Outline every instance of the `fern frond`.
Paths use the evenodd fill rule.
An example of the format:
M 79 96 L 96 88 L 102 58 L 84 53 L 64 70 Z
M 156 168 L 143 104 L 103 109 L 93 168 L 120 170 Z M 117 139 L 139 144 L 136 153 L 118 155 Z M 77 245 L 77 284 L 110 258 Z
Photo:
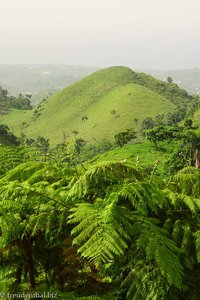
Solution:
M 191 212 L 192 213 L 196 213 L 199 211 L 200 207 L 200 199 L 196 198 L 192 196 L 188 196 L 187 194 L 180 193 L 172 191 L 169 189 L 164 189 L 163 191 L 169 201 L 170 204 L 174 206 L 174 208 L 178 210 L 181 209 L 186 211 L 188 208 Z
M 186 167 L 178 172 L 173 178 L 173 179 L 176 184 L 176 186 L 177 192 L 197 198 L 200 196 L 200 188 L 199 184 L 200 178 L 200 171 L 197 169 L 193 167 Z
M 137 246 L 141 249 L 145 249 L 147 259 L 150 260 L 154 259 L 161 273 L 167 280 L 169 284 L 181 288 L 182 284 L 183 269 L 179 257 L 182 252 L 176 245 L 175 243 L 166 236 L 167 232 L 161 228 L 153 224 L 147 220 L 144 220 L 143 224 L 140 225 L 141 229 L 140 228 L 141 233 L 137 241 Z
M 181 243 L 183 235 L 183 231 L 182 224 L 181 220 L 177 220 L 174 224 L 172 235 L 173 240 L 175 241 L 176 245 L 180 247 L 181 245 Z
M 169 288 L 169 284 L 164 277 L 160 274 L 158 269 L 150 262 L 148 263 L 140 257 L 136 257 L 135 260 L 134 266 L 131 266 L 128 274 L 122 284 L 122 289 L 127 290 L 126 299 L 130 299 L 130 300 L 134 299 L 149 300 L 155 299 L 156 300 L 165 299 L 166 292 Z
M 115 202 L 119 204 L 126 205 L 125 203 L 128 201 L 131 203 L 134 209 L 143 214 L 146 215 L 151 211 L 153 212 L 157 212 L 160 207 L 162 207 L 163 203 L 166 201 L 164 195 L 161 190 L 151 185 L 150 183 L 146 182 L 135 182 L 127 183 L 125 182 L 124 184 L 118 185 L 113 188 L 114 192 L 110 194 L 108 200 L 112 197 Z
M 69 217 L 68 223 L 73 224 L 79 223 L 72 229 L 72 234 L 77 236 L 74 239 L 73 243 L 80 246 L 79 251 L 82 255 L 84 257 L 94 261 L 97 265 L 114 259 L 114 257 L 119 255 L 123 255 L 124 251 L 128 246 L 127 242 L 130 240 L 130 237 L 126 230 L 126 226 L 130 227 L 129 211 L 125 208 L 120 208 L 114 203 L 105 204 L 105 200 L 100 200 L 93 205 L 84 203 L 79 205 L 75 208 L 71 210 L 72 213 Z
M 161 271 L 162 275 L 166 278 L 169 283 L 170 284 L 175 286 L 180 289 L 181 289 L 182 285 L 183 269 L 180 263 L 179 257 L 171 251 L 166 246 L 161 244 L 156 247 L 155 255 L 155 259 L 159 268 Z
M 113 185 L 122 183 L 126 178 L 130 178 L 130 180 L 135 181 L 142 179 L 142 175 L 139 173 L 137 169 L 131 166 L 116 162 L 107 162 L 93 167 L 89 170 L 84 173 L 76 182 L 72 184 L 69 193 L 69 198 L 72 198 L 76 197 L 82 199 L 91 193 L 96 197 L 104 197 L 109 186 L 113 186 Z

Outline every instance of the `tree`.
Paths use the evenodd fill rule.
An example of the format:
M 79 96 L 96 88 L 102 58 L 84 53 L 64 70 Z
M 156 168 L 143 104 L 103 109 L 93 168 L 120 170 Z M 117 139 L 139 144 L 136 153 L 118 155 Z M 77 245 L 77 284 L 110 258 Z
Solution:
M 155 116 L 154 125 L 155 126 L 160 126 L 164 125 L 164 114 L 159 114 Z
M 3 124 L 0 124 L 0 144 L 3 145 L 19 145 L 19 141 L 16 136 L 12 133 L 10 131 L 8 126 Z
M 43 138 L 45 137 L 38 136 L 35 142 L 35 146 L 39 148 L 44 155 L 45 159 L 46 162 L 46 159 L 48 152 L 50 148 L 49 139 Z
M 118 163 L 105 163 L 88 171 L 75 183 L 71 197 L 78 197 L 83 202 L 72 209 L 68 222 L 74 226 L 71 234 L 75 237 L 73 243 L 77 245 L 82 256 L 91 261 L 100 269 L 112 269 L 112 278 L 121 282 L 120 299 L 169 299 L 186 299 L 190 293 L 197 296 L 199 292 L 198 280 L 200 273 L 198 268 L 199 254 L 199 229 L 197 212 L 200 208 L 200 200 L 192 198 L 196 195 L 188 191 L 179 188 L 179 175 L 173 179 L 171 187 L 157 182 L 155 178 L 147 176 L 139 170 L 127 165 Z M 198 187 L 199 173 L 198 177 L 194 174 L 194 179 Z M 184 180 L 186 187 L 188 181 Z M 176 179 L 177 185 L 173 186 Z M 195 282 L 195 286 L 189 285 Z M 183 291 L 183 285 L 187 287 Z M 193 220 L 197 226 L 195 228 Z
M 196 168 L 200 169 L 200 132 L 197 128 L 197 130 L 188 130 L 186 133 L 185 138 L 185 142 L 189 144 L 190 145 L 191 153 L 193 156 L 194 163 Z
M 181 127 L 165 126 L 159 126 L 155 127 L 152 127 L 154 128 L 145 131 L 147 139 L 156 147 L 158 146 L 157 143 L 157 142 L 161 141 L 174 139 L 176 138 L 180 138 L 182 129 Z
M 143 131 L 154 127 L 154 122 L 152 118 L 150 117 L 145 118 L 142 122 L 142 125 L 141 126 Z
M 32 109 L 31 100 L 32 95 L 28 94 L 25 95 L 19 94 L 14 103 L 13 102 L 13 107 L 17 108 L 18 109 L 26 110 L 30 110 Z
M 4 89 L 1 86 L 0 89 L 0 114 L 2 114 L 7 113 L 9 108 L 8 101 L 8 91 Z
M 195 166 L 196 168 L 200 168 L 200 134 L 198 129 L 192 129 L 192 123 L 189 118 L 185 123 L 186 127 L 175 126 L 175 127 L 170 126 L 160 127 L 156 127 L 152 129 L 147 131 L 147 137 L 156 147 L 158 141 L 165 140 L 176 140 L 173 151 L 170 155 L 168 161 L 166 162 L 166 166 L 169 172 L 173 174 L 175 172 L 187 166 Z
M 136 138 L 136 132 L 131 129 L 126 129 L 125 131 L 121 132 L 120 132 L 114 136 L 116 145 L 120 147 L 122 147 L 132 140 Z
M 75 130 L 72 131 L 72 132 L 74 135 L 75 136 L 79 134 L 79 131 Z
M 39 162 L 37 163 L 30 162 L 21 165 L 7 173 L 7 175 L 0 180 L 0 205 L 1 203 L 0 216 L 1 231 L 0 238 L 0 247 L 1 255 L 5 257 L 13 257 L 17 256 L 17 260 L 12 265 L 16 269 L 12 276 L 16 276 L 16 283 L 21 284 L 23 274 L 28 273 L 29 279 L 30 289 L 36 288 L 36 278 L 41 272 L 45 272 L 47 286 L 56 275 L 58 283 L 62 272 L 60 253 L 62 252 L 60 241 L 58 243 L 58 235 L 55 231 L 55 226 L 58 230 L 58 220 L 60 217 L 60 208 L 65 205 L 59 196 L 55 196 L 55 188 L 52 187 L 51 193 L 45 189 L 49 189 L 51 184 L 62 179 L 62 174 L 56 168 L 44 163 Z
M 167 82 L 169 83 L 173 83 L 173 81 L 172 77 L 167 77 Z
M 86 116 L 82 116 L 81 120 L 83 121 L 87 121 L 88 119 L 89 118 L 85 115 Z
M 117 110 L 116 109 L 112 109 L 110 112 L 111 114 L 115 116 L 117 112 Z
M 165 117 L 165 123 L 168 125 L 174 125 L 181 121 L 185 118 L 186 114 L 186 110 L 187 110 L 186 106 L 177 106 L 173 111 L 168 113 Z
M 104 291 L 104 284 L 101 279 L 97 274 L 96 269 L 92 263 L 81 258 L 77 252 L 77 248 L 72 246 L 72 239 L 70 236 L 70 227 L 66 225 L 70 207 L 74 206 L 75 201 L 70 198 L 66 200 L 69 193 L 68 185 L 76 179 L 72 177 L 73 172 L 68 168 L 67 172 L 52 164 L 37 162 L 39 163 L 30 162 L 20 165 L 7 173 L 4 177 L 0 179 L 0 222 L 1 226 L 0 239 L 0 245 L 1 259 L 0 266 L 9 271 L 9 278 L 8 291 L 13 293 L 13 289 L 26 291 L 30 288 L 32 291 L 36 288 L 49 291 L 49 289 L 53 287 L 62 291 L 67 284 L 67 290 L 85 291 L 86 294 L 92 291 Z M 71 295 L 66 298 L 71 299 Z
M 78 155 L 79 156 L 83 147 L 86 145 L 86 141 L 85 140 L 81 138 L 77 138 L 75 141 L 75 149 Z
M 193 120 L 190 118 L 188 118 L 184 120 L 184 127 L 186 127 L 190 129 L 191 129 L 193 124 Z
M 68 222 L 74 226 L 72 233 L 74 237 L 73 243 L 79 248 L 78 252 L 86 259 L 93 262 L 100 269 L 112 270 L 112 280 L 122 284 L 117 299 L 176 299 L 180 300 L 189 298 L 198 299 L 200 271 L 199 272 L 200 254 L 199 246 L 200 240 L 199 213 L 200 209 L 200 192 L 199 185 L 200 175 L 199 171 L 193 168 L 185 169 L 173 177 L 171 183 L 158 182 L 154 176 L 149 177 L 139 169 L 123 164 L 110 162 L 101 165 L 86 172 L 75 184 L 70 197 L 78 197 L 82 202 L 72 209 Z

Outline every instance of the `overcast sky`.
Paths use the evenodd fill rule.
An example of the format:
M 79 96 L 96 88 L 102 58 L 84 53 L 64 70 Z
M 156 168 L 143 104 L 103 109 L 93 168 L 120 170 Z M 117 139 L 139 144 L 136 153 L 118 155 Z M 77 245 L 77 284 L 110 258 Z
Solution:
M 200 68 L 200 0 L 0 0 L 0 64 L 58 64 L 94 66 L 126 65 L 137 69 L 146 68 L 158 69 L 165 68 L 171 69 Z

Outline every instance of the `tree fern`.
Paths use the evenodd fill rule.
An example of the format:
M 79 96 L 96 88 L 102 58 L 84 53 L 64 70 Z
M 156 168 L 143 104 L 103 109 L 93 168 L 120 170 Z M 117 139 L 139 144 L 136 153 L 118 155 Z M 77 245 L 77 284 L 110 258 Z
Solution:
M 199 211 L 200 207 L 200 199 L 183 193 L 177 192 L 175 192 L 167 188 L 163 190 L 163 191 L 165 195 L 169 201 L 169 204 L 175 208 L 173 209 L 177 209 L 177 213 L 180 210 L 185 210 L 185 212 L 189 211 L 192 213 L 196 213 Z
M 169 289 L 170 285 L 160 273 L 158 269 L 150 262 L 148 265 L 143 259 L 136 256 L 135 262 L 134 263 L 134 267 L 130 268 L 131 269 L 122 284 L 122 289 L 127 290 L 126 294 L 126 298 L 130 300 L 153 300 L 151 299 L 158 300 L 165 299 L 166 295 L 166 291 Z
M 104 197 L 109 186 L 116 184 L 122 183 L 126 178 L 132 178 L 134 181 L 142 178 L 142 175 L 133 166 L 129 166 L 122 163 L 111 162 L 107 162 L 93 167 L 89 170 L 84 173 L 78 180 L 78 181 L 74 183 L 72 181 L 71 191 L 70 189 L 69 197 L 79 197 L 77 198 L 84 197 L 90 199 L 92 202 L 92 198 L 94 201 L 96 197 Z
M 114 203 L 109 204 L 105 207 L 104 200 L 99 199 L 94 205 L 90 204 L 81 204 L 76 208 L 72 209 L 73 214 L 69 217 L 70 219 L 69 224 L 80 223 L 72 230 L 72 234 L 77 235 L 73 242 L 75 244 L 81 246 L 78 251 L 85 257 L 93 261 L 98 265 L 113 260 L 115 255 L 123 255 L 125 249 L 129 247 L 127 243 L 130 238 L 127 231 L 123 228 L 130 227 L 130 215 L 129 211 L 125 208 L 120 208 Z
M 180 172 L 168 181 L 157 180 L 154 174 L 148 175 L 142 170 L 120 162 L 109 162 L 93 166 L 87 170 L 77 174 L 73 169 L 62 169 L 51 162 L 30 162 L 21 164 L 0 179 L 0 251 L 4 259 L 8 256 L 17 255 L 20 263 L 14 262 L 15 271 L 20 266 L 24 270 L 28 264 L 27 255 L 27 246 L 31 249 L 34 267 L 38 272 L 35 276 L 46 276 L 47 286 L 51 282 L 56 282 L 62 285 L 64 281 L 72 288 L 91 286 L 92 290 L 105 284 L 100 280 L 104 275 L 118 287 L 122 283 L 120 291 L 122 299 L 150 300 L 187 299 L 193 289 L 194 295 L 198 295 L 200 252 L 199 215 L 200 205 L 198 185 L 199 181 L 199 171 L 192 168 L 188 168 Z M 68 238 L 71 230 L 72 238 Z
M 200 178 L 200 170 L 193 167 L 186 167 L 178 172 L 173 178 L 173 180 L 175 184 L 174 186 L 177 192 L 180 192 L 185 195 L 189 195 L 195 197 L 200 197 L 200 188 L 199 184 Z
M 48 164 L 37 162 L 36 163 L 30 162 L 22 164 L 11 170 L 0 180 L 0 225 L 1 229 L 0 242 L 0 251 L 11 245 L 15 245 L 23 257 L 24 255 L 23 270 L 27 264 L 30 277 L 30 283 L 33 289 L 35 285 L 34 274 L 35 270 L 34 263 L 35 265 L 33 250 L 34 248 L 39 249 L 39 241 L 35 242 L 39 239 L 41 243 L 46 241 L 45 248 L 51 257 L 53 254 L 53 245 L 57 244 L 58 236 L 57 227 L 59 215 L 65 215 L 63 212 L 63 207 L 65 207 L 65 200 L 59 196 L 59 194 L 56 189 L 56 185 L 52 186 L 55 182 L 62 179 L 62 172 L 55 173 L 56 168 Z M 64 229 L 63 224 L 59 224 L 59 228 L 66 232 Z M 67 223 L 63 218 L 63 223 Z M 17 250 L 13 249 L 13 254 Z M 49 263 L 49 269 L 51 264 L 53 263 Z
M 142 266 L 151 266 L 157 273 L 158 279 L 152 289 L 148 284 L 148 272 L 144 271 L 142 276 L 146 289 L 144 294 L 140 288 L 135 286 L 136 281 L 135 278 L 128 290 L 127 297 L 131 299 L 165 299 L 167 289 L 174 290 L 174 294 L 184 286 L 184 270 L 192 267 L 193 262 L 186 259 L 191 253 L 193 246 L 189 246 L 190 241 L 193 245 L 192 234 L 182 220 L 182 216 L 191 216 L 199 211 L 199 199 L 194 197 L 194 195 L 185 194 L 175 188 L 175 184 L 179 184 L 174 180 L 163 191 L 161 181 L 156 187 L 156 180 L 153 185 L 148 176 L 141 174 L 136 176 L 130 172 L 126 172 L 122 181 L 120 176 L 112 181 L 110 176 L 107 186 L 103 177 L 99 179 L 93 175 L 99 173 L 96 169 L 91 171 L 87 171 L 74 185 L 69 193 L 70 197 L 76 197 L 76 199 L 84 200 L 92 203 L 81 203 L 71 210 L 71 214 L 69 218 L 69 224 L 75 224 L 72 233 L 75 237 L 73 243 L 79 247 L 79 251 L 83 257 L 95 262 L 98 265 L 104 266 L 109 262 L 114 265 L 118 256 L 122 261 L 125 257 L 129 258 L 132 252 L 135 259 L 142 260 Z M 129 275 L 135 272 L 137 261 L 133 259 L 133 263 L 126 265 Z M 88 196 L 94 182 L 95 193 L 92 199 Z M 108 178 L 104 167 L 100 172 L 101 176 Z M 104 199 L 97 198 L 104 194 Z M 102 185 L 103 192 L 98 188 Z M 176 220 L 177 216 L 180 216 L 180 220 Z M 150 218 L 150 216 L 155 216 L 155 218 Z M 115 167 L 112 163 L 112 169 Z

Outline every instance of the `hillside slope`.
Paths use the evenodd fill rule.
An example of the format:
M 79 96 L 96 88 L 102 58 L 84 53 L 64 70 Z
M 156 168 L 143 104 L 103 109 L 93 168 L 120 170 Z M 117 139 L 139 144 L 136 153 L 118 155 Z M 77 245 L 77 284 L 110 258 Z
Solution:
M 190 69 L 166 70 L 159 70 L 147 69 L 142 71 L 149 74 L 150 74 L 156 78 L 167 81 L 167 77 L 172 77 L 173 81 L 188 92 L 188 93 L 193 95 L 195 94 L 200 95 L 200 69 L 196 68 L 194 69 Z
M 98 71 L 74 83 L 52 97 L 46 102 L 40 105 L 36 112 L 24 111 L 23 112 L 13 111 L 9 114 L 1 117 L 1 123 L 6 123 L 15 133 L 19 135 L 22 124 L 25 124 L 23 131 L 27 137 L 31 137 L 35 138 L 39 135 L 49 138 L 52 143 L 58 143 L 62 141 L 63 134 L 73 136 L 73 131 L 78 131 L 80 136 L 89 141 L 105 138 L 112 139 L 115 133 L 134 126 L 133 119 L 138 118 L 138 127 L 144 118 L 149 117 L 155 117 L 156 115 L 165 113 L 173 109 L 175 101 L 173 97 L 175 88 L 180 94 L 180 101 L 187 101 L 187 92 L 183 92 L 173 85 L 159 81 L 148 75 L 133 72 L 131 69 L 124 67 L 112 67 Z M 170 95 L 170 89 L 174 90 Z

